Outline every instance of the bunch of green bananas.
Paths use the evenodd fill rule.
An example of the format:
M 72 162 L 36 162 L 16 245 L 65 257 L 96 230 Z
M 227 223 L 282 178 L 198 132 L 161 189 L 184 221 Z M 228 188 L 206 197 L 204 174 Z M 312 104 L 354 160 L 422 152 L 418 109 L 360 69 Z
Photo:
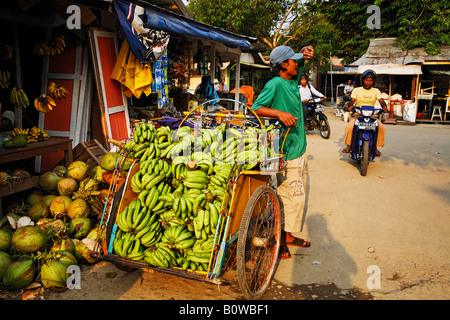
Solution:
M 209 262 L 210 262 L 214 244 L 214 238 L 215 237 L 211 236 L 206 239 L 202 240 L 197 240 L 193 246 L 183 252 L 183 256 L 180 256 L 177 260 L 178 265 L 184 270 L 191 269 L 189 270 L 207 271 Z
M 13 105 L 18 108 L 26 108 L 28 105 L 29 107 L 29 101 L 27 96 L 23 90 L 24 89 L 18 89 L 17 87 L 13 87 L 10 94 L 10 100 Z
M 145 255 L 144 260 L 150 265 L 157 267 L 166 268 L 173 267 L 177 265 L 177 260 L 179 257 L 178 251 L 173 250 L 167 246 L 167 244 L 161 242 L 144 251 Z
M 165 229 L 164 233 L 161 239 L 161 242 L 166 243 L 169 248 L 182 250 L 187 249 L 193 246 L 197 239 L 195 237 L 194 233 L 190 231 L 185 225 L 174 225 Z
M 127 206 L 119 214 L 116 219 L 116 222 L 120 230 L 125 233 L 133 235 L 134 241 L 139 239 L 141 244 L 146 247 L 149 247 L 158 242 L 161 238 L 163 234 L 163 228 L 158 215 L 150 210 L 147 206 L 141 204 L 140 200 L 136 198 Z
M 0 87 L 1 89 L 5 89 L 9 88 L 10 80 L 10 72 L 7 70 L 0 70 Z
M 120 228 L 116 233 L 116 235 L 113 244 L 114 251 L 117 256 L 133 260 L 142 260 L 145 255 L 145 248 L 142 244 L 140 239 L 135 239 L 135 234 L 131 233 L 123 232 Z

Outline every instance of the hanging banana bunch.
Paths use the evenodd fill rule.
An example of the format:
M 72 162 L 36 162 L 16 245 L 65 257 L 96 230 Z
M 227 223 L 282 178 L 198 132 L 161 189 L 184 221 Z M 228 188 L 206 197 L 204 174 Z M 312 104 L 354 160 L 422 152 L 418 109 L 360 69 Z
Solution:
M 69 92 L 67 89 L 60 85 L 53 83 L 55 82 L 50 82 L 49 86 L 48 87 L 47 94 L 54 99 L 62 99 L 66 97 L 69 93 Z
M 5 89 L 9 88 L 10 80 L 10 72 L 7 70 L 0 70 L 0 87 L 1 89 Z
M 59 54 L 63 52 L 65 47 L 66 47 L 65 41 L 65 37 L 63 36 L 58 36 L 56 37 L 48 40 L 47 42 L 43 43 L 36 43 L 33 48 L 33 53 L 39 55 L 49 55 L 53 56 L 57 54 Z
M 29 105 L 29 101 L 27 96 L 23 90 L 24 89 L 19 89 L 15 87 L 11 90 L 10 96 L 10 100 L 13 105 L 18 108 L 25 108 Z
M 13 58 L 14 54 L 13 48 L 9 45 L 4 45 L 0 47 L 0 59 L 3 60 L 9 60 Z
M 52 110 L 56 105 L 55 101 L 49 96 L 45 94 L 40 94 L 42 95 L 34 100 L 34 105 L 37 111 L 38 110 L 40 112 L 46 113 Z

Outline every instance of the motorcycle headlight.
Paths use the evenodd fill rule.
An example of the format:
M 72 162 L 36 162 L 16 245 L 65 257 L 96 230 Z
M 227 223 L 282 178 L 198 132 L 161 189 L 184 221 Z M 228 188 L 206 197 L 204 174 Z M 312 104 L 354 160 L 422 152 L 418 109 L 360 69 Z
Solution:
M 368 117 L 372 116 L 373 112 L 373 110 L 364 110 L 363 108 L 362 113 L 362 115 L 366 117 Z

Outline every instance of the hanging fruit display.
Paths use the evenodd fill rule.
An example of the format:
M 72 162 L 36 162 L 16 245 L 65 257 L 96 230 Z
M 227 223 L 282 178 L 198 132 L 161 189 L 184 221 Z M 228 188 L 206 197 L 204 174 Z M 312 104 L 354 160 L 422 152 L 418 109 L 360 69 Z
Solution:
M 13 105 L 18 108 L 25 108 L 29 105 L 29 101 L 27 96 L 23 90 L 24 89 L 19 89 L 16 87 L 14 87 L 11 91 L 10 96 L 10 100 Z
M 1 89 L 5 89 L 9 88 L 10 74 L 11 73 L 7 70 L 0 70 L 0 87 Z
M 40 112 L 46 113 L 52 110 L 56 105 L 55 101 L 49 96 L 45 94 L 40 94 L 42 95 L 34 100 L 34 105 L 37 111 L 38 110 Z
M 47 90 L 47 94 L 54 99 L 62 99 L 66 97 L 69 93 L 69 91 L 65 88 L 64 87 L 53 82 L 50 82 L 50 83 Z
M 44 55 L 53 56 L 57 54 L 59 54 L 63 52 L 65 47 L 66 47 L 65 41 L 65 37 L 63 36 L 59 36 L 50 39 L 46 42 L 42 43 L 36 43 L 33 48 L 33 53 L 39 55 Z

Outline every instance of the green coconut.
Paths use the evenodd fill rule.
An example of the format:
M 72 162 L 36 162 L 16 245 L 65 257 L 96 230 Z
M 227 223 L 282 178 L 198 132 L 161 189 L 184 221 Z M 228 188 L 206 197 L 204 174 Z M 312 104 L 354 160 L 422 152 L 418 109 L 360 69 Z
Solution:
M 67 196 L 56 196 L 52 201 L 49 207 L 51 215 L 56 218 L 61 218 L 65 216 L 67 214 L 67 210 L 68 206 L 72 203 L 72 199 Z
M 75 250 L 74 255 L 78 262 L 90 264 L 97 262 L 98 260 L 97 258 L 92 256 L 93 255 L 90 254 L 94 252 L 89 248 L 82 241 L 77 239 L 73 239 L 73 241 L 75 245 Z
M 41 190 L 35 190 L 29 194 L 26 198 L 26 204 L 32 206 L 38 203 L 42 200 L 45 195 L 44 194 Z
M 91 211 L 88 202 L 83 199 L 76 199 L 71 203 L 67 209 L 67 213 L 70 219 L 72 219 L 82 217 L 88 217 Z
M 45 204 L 44 202 L 40 201 L 29 208 L 26 215 L 31 218 L 34 222 L 36 222 L 41 219 L 46 218 L 49 216 L 49 209 Z
M 1 251 L 0 252 L 0 281 L 2 281 L 5 273 L 8 268 L 13 261 L 11 257 L 8 253 Z
M 42 283 L 45 288 L 65 288 L 67 283 L 68 275 L 67 271 L 67 267 L 65 264 L 58 261 L 48 261 L 43 265 L 42 265 L 40 274 Z
M 32 260 L 27 259 L 25 260 L 17 260 L 11 263 L 5 273 L 3 277 L 3 284 L 6 288 L 11 290 L 20 289 L 25 287 L 32 283 L 35 277 L 35 267 Z
M 60 250 L 56 252 L 58 261 L 66 265 L 66 267 L 67 267 L 71 265 L 78 265 L 78 261 L 77 261 L 73 252 L 71 252 L 64 250 Z
M 114 152 L 110 152 L 110 153 L 105 154 L 102 159 L 100 165 L 102 168 L 108 172 L 113 172 L 117 163 L 118 158 L 119 156 L 118 154 Z
M 78 187 L 78 181 L 73 178 L 67 177 L 69 178 L 64 178 L 59 181 L 57 185 L 57 187 L 58 191 L 61 196 L 72 196 L 73 193 L 77 191 Z
M 45 232 L 38 226 L 29 226 L 31 225 L 18 228 L 14 233 L 11 240 L 12 244 L 12 249 L 19 253 L 33 253 L 38 251 L 42 249 L 47 243 L 47 236 Z
M 68 166 L 67 173 L 68 177 L 73 178 L 78 181 L 80 181 L 86 178 L 88 174 L 89 167 L 88 166 L 85 162 L 81 161 L 74 161 Z
M 39 182 L 41 187 L 45 190 L 50 192 L 57 191 L 57 186 L 58 182 L 62 179 L 56 172 L 50 171 L 43 174 L 39 177 Z
M 73 254 L 74 252 L 75 246 L 71 238 L 63 238 L 62 239 L 56 240 L 50 249 L 50 251 L 55 252 L 57 252 L 62 250 L 67 251 Z
M 66 167 L 62 165 L 59 165 L 55 167 L 52 171 L 56 172 L 60 177 L 65 178 L 67 177 L 67 169 Z
M 0 229 L 0 252 L 5 251 L 5 252 L 9 251 L 10 248 L 12 243 L 12 237 L 11 233 L 3 229 Z
M 91 230 L 91 221 L 89 218 L 83 217 L 79 217 L 81 218 L 75 218 L 69 221 L 69 231 L 72 236 L 77 239 L 81 239 L 86 237 L 89 233 Z
M 54 198 L 58 197 L 55 195 L 47 195 L 42 198 L 42 202 L 48 207 L 49 207 Z

